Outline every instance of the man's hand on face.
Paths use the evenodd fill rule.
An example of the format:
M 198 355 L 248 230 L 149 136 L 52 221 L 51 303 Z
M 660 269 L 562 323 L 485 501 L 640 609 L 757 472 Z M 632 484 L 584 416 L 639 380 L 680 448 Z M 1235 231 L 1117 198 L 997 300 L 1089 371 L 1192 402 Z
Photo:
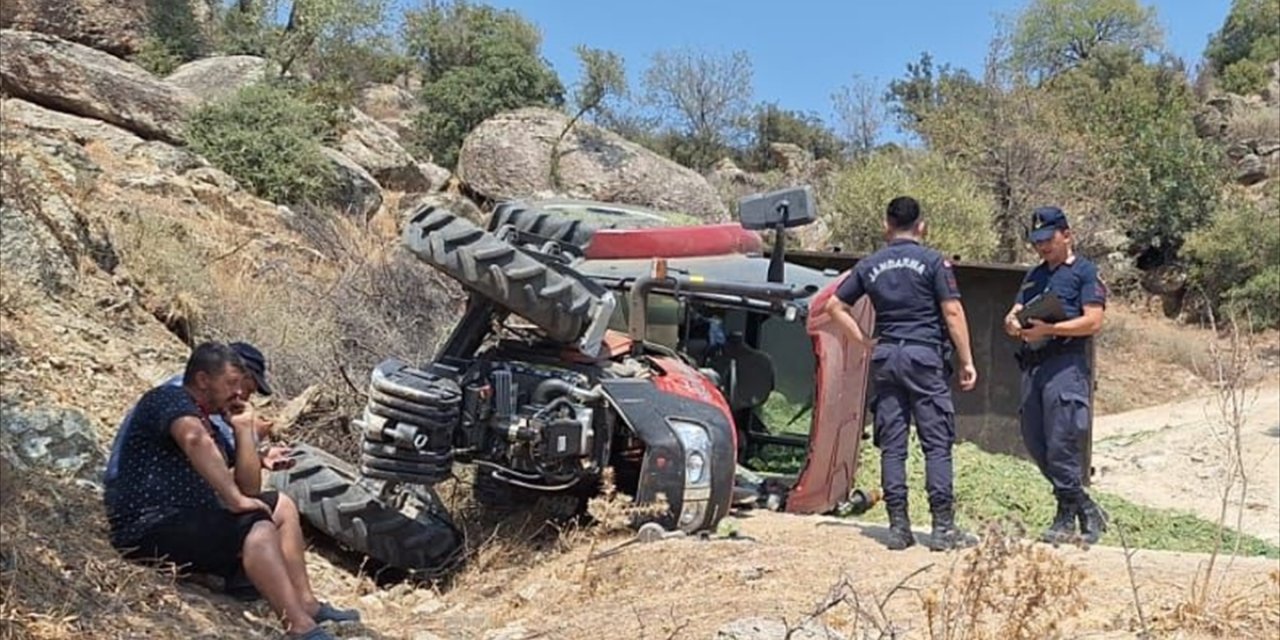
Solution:
M 1030 319 L 1031 326 L 1021 330 L 1020 335 L 1023 340 L 1029 342 L 1036 341 L 1053 336 L 1053 325 L 1037 319 Z
M 242 400 L 237 400 L 228 407 L 225 415 L 235 431 L 239 431 L 256 427 L 256 423 L 258 419 L 255 412 L 250 404 Z

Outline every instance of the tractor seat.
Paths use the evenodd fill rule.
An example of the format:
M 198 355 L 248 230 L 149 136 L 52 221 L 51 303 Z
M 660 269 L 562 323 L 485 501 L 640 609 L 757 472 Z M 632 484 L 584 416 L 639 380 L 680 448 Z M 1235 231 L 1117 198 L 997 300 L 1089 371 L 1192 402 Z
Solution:
M 708 359 L 707 365 L 718 372 L 731 409 L 735 411 L 755 407 L 765 402 L 775 388 L 775 374 L 770 355 L 748 345 L 743 340 L 741 334 L 735 334 L 730 336 L 724 347 Z

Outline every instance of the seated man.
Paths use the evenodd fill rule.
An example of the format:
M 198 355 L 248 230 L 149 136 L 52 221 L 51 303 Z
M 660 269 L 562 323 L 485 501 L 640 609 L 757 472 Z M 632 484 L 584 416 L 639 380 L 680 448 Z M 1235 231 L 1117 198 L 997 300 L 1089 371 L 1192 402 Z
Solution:
M 112 545 L 127 557 L 143 561 L 170 561 L 181 567 L 229 577 L 242 567 L 250 582 L 285 620 L 289 636 L 317 640 L 331 638 L 317 623 L 359 619 L 355 611 L 343 611 L 318 601 L 312 593 L 304 561 L 304 544 L 296 505 L 288 497 L 269 491 L 254 497 L 246 493 L 231 468 L 226 441 L 212 424 L 211 415 L 230 414 L 233 431 L 253 429 L 254 421 L 242 418 L 247 411 L 241 398 L 245 363 L 233 349 L 215 342 L 198 345 L 188 361 L 181 386 L 161 385 L 143 394 L 129 419 L 119 449 L 118 471 L 106 500 Z

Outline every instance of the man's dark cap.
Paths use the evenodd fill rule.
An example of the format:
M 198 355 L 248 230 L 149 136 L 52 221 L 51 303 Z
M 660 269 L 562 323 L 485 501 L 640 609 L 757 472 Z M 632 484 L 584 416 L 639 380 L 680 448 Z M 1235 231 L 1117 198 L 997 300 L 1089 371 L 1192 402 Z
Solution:
M 267 382 L 266 369 L 266 360 L 261 351 L 251 344 L 243 342 L 236 342 L 229 345 L 243 360 L 246 368 L 254 378 L 260 394 L 270 396 L 273 392 Z
M 1061 209 L 1055 206 L 1045 206 L 1034 209 L 1031 218 L 1031 229 L 1028 236 L 1031 243 L 1037 243 L 1046 241 L 1053 237 L 1054 231 L 1070 229 L 1066 215 Z

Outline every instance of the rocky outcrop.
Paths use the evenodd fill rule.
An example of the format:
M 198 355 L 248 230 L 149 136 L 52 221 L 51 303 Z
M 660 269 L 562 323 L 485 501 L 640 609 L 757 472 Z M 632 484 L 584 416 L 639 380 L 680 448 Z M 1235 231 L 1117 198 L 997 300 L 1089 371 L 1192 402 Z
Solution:
M 365 170 L 385 188 L 409 192 L 426 192 L 432 188 L 432 179 L 425 174 L 417 161 L 399 144 L 397 135 L 385 125 L 373 119 L 358 109 L 352 109 L 352 118 L 339 143 L 338 150 Z
M 166 82 L 190 93 L 201 103 L 217 101 L 231 96 L 244 87 L 257 83 L 267 76 L 270 63 L 261 57 L 243 55 L 211 57 L 193 61 L 182 65 L 165 78 Z
M 143 137 L 181 143 L 183 120 L 194 100 L 184 91 L 155 78 L 140 68 L 103 52 L 49 35 L 13 30 L 0 30 L 0 87 L 9 94 L 49 108 L 114 124 Z
M 45 33 L 117 56 L 124 57 L 137 52 L 146 33 L 148 22 L 148 0 L 6 0 L 0 3 L 0 28 L 31 31 Z
M 6 288 L 27 287 L 49 296 L 59 296 L 71 290 L 77 282 L 82 261 L 91 261 L 108 268 L 113 267 L 116 260 L 102 226 L 86 219 L 71 194 L 90 192 L 101 171 L 75 142 L 36 132 L 5 143 L 6 161 L 2 169 L 6 195 L 0 206 L 0 267 Z M 5 131 L 13 131 L 7 121 Z
M 68 135 L 76 142 L 82 145 L 91 142 L 100 142 L 117 154 L 127 154 L 145 142 L 132 132 L 99 120 L 72 115 L 48 109 L 21 99 L 0 99 L 0 115 L 6 128 L 20 127 L 29 131 L 57 136 Z
M 336 186 L 332 203 L 349 215 L 366 220 L 379 210 L 383 200 L 380 184 L 364 168 L 342 153 L 329 148 L 322 148 L 322 152 L 330 162 L 336 174 Z
M 566 135 L 559 148 L 559 186 L 553 185 L 551 175 L 551 151 L 554 141 L 568 123 L 567 116 L 547 109 L 528 108 L 496 115 L 481 123 L 466 137 L 459 156 L 458 177 L 481 195 L 494 199 L 518 198 L 541 192 L 559 192 L 571 197 L 640 205 L 660 210 L 689 214 L 705 220 L 724 220 L 728 211 L 705 178 L 694 171 L 662 157 L 607 130 L 581 123 Z
M 361 111 L 392 130 L 403 142 L 412 136 L 412 115 L 417 106 L 414 96 L 406 90 L 395 85 L 385 84 L 378 84 L 364 88 L 360 93 L 357 105 Z

